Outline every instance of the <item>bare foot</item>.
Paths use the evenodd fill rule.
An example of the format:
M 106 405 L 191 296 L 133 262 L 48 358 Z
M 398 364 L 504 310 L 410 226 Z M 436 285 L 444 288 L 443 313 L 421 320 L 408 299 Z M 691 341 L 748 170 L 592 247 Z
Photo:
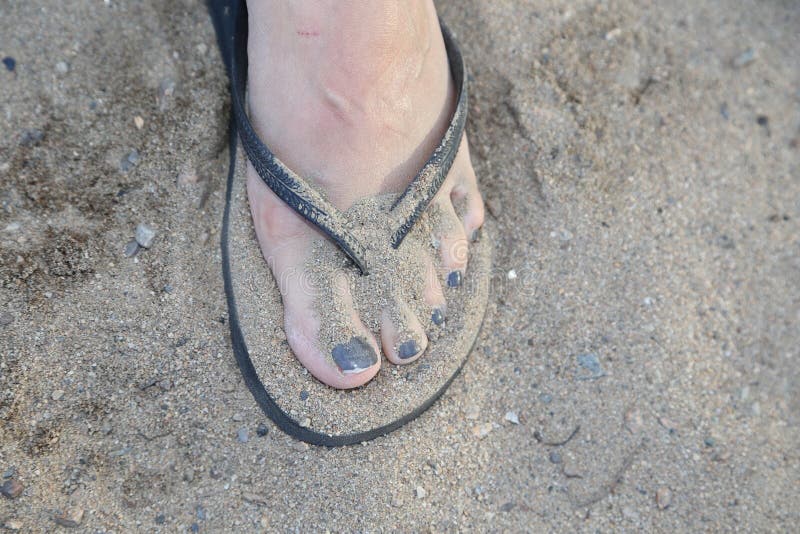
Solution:
M 252 121 L 263 141 L 287 166 L 317 186 L 338 209 L 345 210 L 362 198 L 403 190 L 425 162 L 447 128 L 454 106 L 455 96 L 445 48 L 433 3 L 429 0 L 376 0 L 368 2 L 347 0 L 333 2 L 249 0 L 248 101 Z M 353 388 L 368 382 L 381 368 L 380 349 L 392 363 L 407 364 L 422 356 L 427 345 L 426 329 L 444 322 L 446 306 L 444 286 L 456 291 L 466 271 L 468 241 L 483 223 L 484 211 L 465 136 L 446 180 L 431 205 L 442 224 L 436 224 L 433 237 L 439 249 L 438 265 L 426 265 L 436 276 L 426 276 L 424 298 L 431 315 L 418 317 L 402 302 L 396 302 L 380 316 L 380 344 L 358 315 L 344 276 L 329 280 L 340 297 L 337 320 L 348 325 L 349 334 L 330 349 L 319 344 L 321 315 L 315 311 L 319 305 L 296 276 L 287 276 L 303 270 L 319 233 L 267 188 L 249 163 L 246 187 L 256 232 L 264 256 L 279 283 L 285 310 L 285 329 L 290 346 L 302 364 L 320 381 L 337 388 Z M 394 321 L 399 310 L 404 314 L 402 328 Z

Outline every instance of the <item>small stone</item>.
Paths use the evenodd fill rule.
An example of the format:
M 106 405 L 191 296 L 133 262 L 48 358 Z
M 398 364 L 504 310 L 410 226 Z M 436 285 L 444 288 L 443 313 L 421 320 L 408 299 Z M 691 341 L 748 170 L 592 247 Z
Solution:
M 259 437 L 263 437 L 267 435 L 268 433 L 268 427 L 263 423 L 258 425 L 256 432 Z
M 578 380 L 591 380 L 600 378 L 606 375 L 600 365 L 599 358 L 594 354 L 588 353 L 586 354 L 577 355 L 578 366 L 577 377 Z M 588 373 L 580 371 L 582 369 L 588 371 Z
M 4 528 L 8 530 L 15 531 L 21 530 L 23 527 L 23 522 L 17 519 L 8 519 L 4 524 Z
M 14 499 L 18 497 L 24 490 L 24 486 L 18 481 L 14 479 L 8 479 L 0 488 L 0 493 L 5 497 L 10 499 Z
M 135 232 L 135 238 L 137 243 L 142 247 L 148 249 L 152 244 L 156 234 L 154 230 L 145 224 L 142 223 L 137 226 Z
M 144 119 L 140 116 L 136 115 L 133 120 L 135 127 L 139 130 L 143 128 L 144 124 Z
M 232 416 L 232 420 L 235 422 L 240 422 L 244 421 L 244 416 L 240 413 L 236 413 Z
M 252 504 L 261 505 L 259 506 L 264 506 L 268 504 L 268 500 L 264 497 L 258 494 L 246 492 L 241 495 L 243 500 Z
M 504 419 L 507 421 L 515 425 L 519 425 L 520 423 L 518 416 L 515 412 L 511 411 L 509 411 L 505 414 Z
M 551 463 L 556 464 L 560 464 L 562 461 L 562 457 L 560 453 L 556 451 L 552 451 L 549 455 L 549 459 Z
M 471 420 L 477 420 L 480 415 L 480 411 L 478 405 L 474 404 L 471 404 L 466 407 L 465 414 L 466 419 Z
M 704 440 L 704 442 L 705 446 L 710 448 L 715 446 L 716 442 L 714 438 L 710 437 L 706 437 Z
M 40 130 L 35 129 L 31 130 L 26 130 L 23 134 L 19 142 L 20 146 L 27 147 L 38 145 L 44 138 L 44 133 Z
M 619 27 L 616 27 L 609 31 L 604 36 L 605 40 L 610 41 L 615 39 L 621 35 L 622 31 Z
M 477 425 L 473 427 L 472 432 L 475 437 L 482 439 L 486 437 L 493 429 L 493 425 L 489 422 L 490 423 L 485 423 Z
M 3 311 L 4 312 L 0 312 L 0 326 L 6 326 L 12 323 L 13 321 L 13 317 L 10 313 Z
M 64 395 L 66 393 L 62 390 L 55 390 L 51 395 L 52 400 L 57 401 L 61 399 Z
M 539 395 L 539 399 L 542 403 L 547 404 L 551 403 L 553 398 L 551 397 L 553 396 L 547 393 L 542 393 Z
M 486 207 L 490 214 L 495 218 L 499 218 L 501 215 L 503 210 L 502 207 L 502 203 L 498 199 L 492 198 L 487 198 L 486 201 Z
M 119 167 L 122 172 L 127 172 L 136 166 L 140 160 L 139 152 L 135 149 L 133 149 L 121 158 L 120 162 Z
M 513 269 L 512 269 L 508 271 L 507 276 L 508 280 L 514 280 L 517 278 L 517 274 L 515 270 Z
M 206 518 L 206 513 L 204 508 L 200 505 L 199 504 L 196 508 L 196 515 L 199 520 L 205 520 Z
M 672 493 L 670 489 L 666 487 L 660 487 L 656 492 L 656 502 L 659 509 L 663 510 L 670 506 L 672 499 Z
M 297 452 L 304 452 L 308 450 L 310 446 L 306 443 L 301 441 L 296 441 L 292 444 L 292 448 Z
M 3 479 L 7 479 L 13 477 L 16 472 L 16 467 L 12 466 L 8 468 L 3 472 L 2 477 Z
M 576 466 L 570 463 L 564 463 L 562 466 L 562 470 L 564 474 L 567 478 L 583 478 L 580 472 Z
M 734 58 L 731 63 L 734 68 L 741 68 L 746 66 L 750 64 L 755 61 L 756 55 L 754 49 L 748 48 Z
M 307 400 L 309 396 L 309 395 L 308 391 L 304 390 L 303 389 L 300 393 L 300 400 L 303 401 Z
M 134 257 L 139 251 L 140 247 L 135 239 L 128 242 L 125 247 L 123 252 L 125 257 Z
M 417 486 L 415 489 L 415 494 L 416 498 L 421 499 L 426 498 L 427 494 L 426 490 L 421 486 Z
M 204 43 L 199 43 L 196 48 L 199 55 L 203 56 L 207 53 L 208 49 L 208 46 Z
M 199 176 L 194 168 L 190 167 L 185 167 L 178 175 L 177 182 L 179 186 L 186 186 L 195 184 L 199 182 Z
M 82 520 L 84 514 L 84 510 L 80 508 L 71 508 L 54 517 L 54 521 L 58 524 L 65 527 L 72 528 L 78 527 Z
M 306 417 L 299 423 L 301 427 L 306 428 L 310 427 L 311 423 L 311 419 L 308 417 Z
M 509 512 L 515 507 L 515 503 L 511 501 L 502 504 L 499 511 L 504 512 Z
M 195 533 L 199 532 L 199 524 L 195 522 L 196 523 L 192 523 L 190 527 L 190 531 L 193 533 Z
M 237 432 L 237 440 L 242 443 L 244 443 L 248 442 L 249 438 L 249 434 L 247 429 L 243 427 L 244 428 L 240 428 Z
M 405 504 L 404 503 L 403 499 L 399 497 L 396 497 L 392 499 L 391 504 L 393 507 L 399 508 L 401 507 Z
M 625 425 L 628 431 L 633 434 L 637 434 L 642 430 L 643 426 L 643 417 L 641 413 L 638 408 L 632 406 L 625 414 Z
M 160 111 L 164 111 L 169 105 L 170 100 L 174 93 L 176 84 L 172 78 L 166 77 L 160 82 L 157 94 L 157 100 Z
M 57 72 L 61 74 L 65 74 L 69 71 L 70 67 L 68 63 L 64 61 L 61 61 L 57 63 L 55 67 Z
M 155 517 L 155 523 L 159 525 L 165 524 L 166 518 L 164 514 L 160 514 Z

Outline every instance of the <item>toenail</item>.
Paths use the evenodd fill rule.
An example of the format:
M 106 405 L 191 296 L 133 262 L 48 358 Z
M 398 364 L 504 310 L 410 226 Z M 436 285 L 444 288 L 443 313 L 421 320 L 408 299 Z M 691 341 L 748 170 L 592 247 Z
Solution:
M 353 337 L 349 342 L 337 345 L 333 348 L 332 353 L 333 360 L 344 374 L 354 374 L 359 373 L 373 366 L 378 360 L 377 355 L 374 350 L 364 339 L 357 337 Z
M 432 322 L 438 326 L 442 325 L 445 320 L 445 316 L 441 308 L 434 308 L 431 318 Z
M 398 354 L 400 359 L 407 359 L 412 357 L 416 355 L 419 351 L 419 347 L 416 341 L 412 339 L 401 344 L 398 349 Z
M 473 230 L 470 235 L 470 241 L 472 242 L 476 242 L 478 239 L 479 231 L 477 228 Z
M 462 273 L 459 269 L 450 273 L 447 278 L 447 285 L 452 288 L 461 286 L 462 280 Z

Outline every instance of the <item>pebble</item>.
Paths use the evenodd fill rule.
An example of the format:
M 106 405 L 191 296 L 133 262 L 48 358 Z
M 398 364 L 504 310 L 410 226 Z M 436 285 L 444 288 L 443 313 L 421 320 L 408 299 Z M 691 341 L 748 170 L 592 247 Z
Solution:
M 556 464 L 560 464 L 562 461 L 562 457 L 560 453 L 556 451 L 552 451 L 549 455 L 549 459 L 551 463 Z
M 31 130 L 26 130 L 23 134 L 19 142 L 20 146 L 28 147 L 29 146 L 34 146 L 40 143 L 44 137 L 44 133 L 40 130 L 35 129 Z
M 704 439 L 704 443 L 706 447 L 714 447 L 716 443 L 716 441 L 711 437 L 707 437 Z
M 643 426 L 643 417 L 641 413 L 637 407 L 633 407 L 625 413 L 625 425 L 628 431 L 630 431 L 632 434 L 636 434 L 642 430 Z
M 149 248 L 152 244 L 156 234 L 154 230 L 145 224 L 143 223 L 137 226 L 135 232 L 135 240 L 141 247 L 145 248 Z
M 301 441 L 295 441 L 292 445 L 292 447 L 295 451 L 300 452 L 304 452 L 308 450 L 310 446 L 306 443 Z
M 3 472 L 2 477 L 3 479 L 7 479 L 13 477 L 16 472 L 16 468 L 13 466 L 11 466 Z
M 579 366 L 577 380 L 590 380 L 600 378 L 606 375 L 600 365 L 599 358 L 594 354 L 589 353 L 585 354 L 577 355 L 578 364 Z M 589 374 L 583 373 L 581 374 L 580 368 L 587 370 Z
M 192 523 L 190 527 L 190 531 L 193 533 L 195 533 L 199 532 L 199 524 L 195 522 L 193 523 Z
M 236 413 L 232 416 L 232 420 L 235 422 L 241 422 L 244 420 L 244 416 L 240 413 Z
M 3 311 L 4 312 L 0 312 L 0 326 L 6 326 L 12 323 L 13 321 L 13 317 L 10 313 Z
M 8 519 L 4 524 L 4 528 L 8 530 L 15 531 L 21 530 L 23 526 L 22 521 L 15 519 Z
M 61 74 L 65 74 L 69 71 L 70 67 L 68 63 L 64 61 L 61 61 L 57 63 L 55 67 L 57 72 Z
M 418 499 L 422 499 L 426 497 L 427 493 L 425 489 L 421 486 L 417 486 L 415 489 L 415 495 Z
M 473 435 L 480 439 L 484 438 L 493 430 L 493 426 L 491 422 L 477 425 L 473 427 L 472 431 Z
M 475 420 L 479 418 L 480 412 L 479 407 L 475 404 L 470 404 L 465 411 L 465 415 L 466 419 L 471 420 Z
M 123 252 L 125 257 L 134 257 L 138 253 L 140 248 L 135 238 L 127 243 L 125 247 Z
M 84 514 L 84 510 L 80 508 L 74 508 L 66 510 L 62 513 L 55 516 L 54 521 L 59 525 L 70 528 L 74 528 L 79 526 L 82 520 Z
M 732 64 L 734 68 L 741 68 L 746 66 L 755 61 L 756 55 L 754 49 L 748 48 L 737 56 L 732 60 Z
M 171 78 L 167 77 L 162 80 L 159 86 L 157 96 L 157 100 L 159 105 L 159 109 L 163 111 L 168 107 L 169 99 L 173 96 L 175 89 L 175 81 Z
M 135 127 L 138 129 L 142 129 L 144 125 L 144 119 L 140 116 L 136 115 L 133 120 Z
M 567 478 L 582 478 L 580 471 L 578 470 L 577 466 L 573 465 L 569 463 L 564 463 L 562 466 L 562 470 L 564 474 Z
M 139 152 L 135 149 L 133 149 L 121 158 L 120 162 L 119 167 L 122 172 L 127 172 L 137 165 L 140 160 Z
M 256 432 L 259 437 L 263 437 L 267 435 L 268 433 L 268 427 L 263 423 L 258 425 Z
M 195 184 L 199 182 L 199 176 L 194 168 L 190 167 L 187 167 L 180 171 L 177 178 L 177 182 L 179 186 L 186 186 Z
M 510 269 L 507 274 L 507 278 L 510 280 L 514 280 L 517 278 L 517 274 L 515 270 L 514 269 Z
M 56 401 L 60 400 L 64 395 L 66 393 L 62 390 L 57 390 L 53 392 L 51 396 L 52 400 Z
M 204 508 L 200 505 L 199 504 L 196 508 L 196 515 L 199 520 L 205 520 L 206 518 L 206 513 Z
M 539 395 L 539 399 L 542 403 L 547 404 L 551 403 L 553 398 L 550 394 L 546 393 L 542 393 Z
M 24 486 L 18 481 L 14 479 L 8 479 L 0 488 L 0 493 L 5 497 L 10 499 L 14 499 L 18 497 L 24 490 Z
M 503 211 L 501 202 L 499 200 L 492 198 L 488 198 L 490 199 L 486 199 L 486 207 L 490 213 L 494 218 L 499 218 Z
M 2 59 L 2 62 L 5 66 L 8 71 L 12 71 L 12 73 L 15 69 L 16 64 L 16 60 L 13 57 L 7 56 Z
M 670 506 L 672 499 L 672 493 L 670 489 L 666 487 L 660 487 L 656 492 L 656 501 L 658 508 L 663 510 Z
M 242 443 L 244 443 L 248 442 L 249 438 L 249 434 L 247 429 L 243 427 L 237 431 L 237 440 Z
M 306 417 L 299 423 L 301 427 L 306 428 L 310 427 L 311 423 L 311 419 L 308 417 Z
M 303 389 L 300 393 L 300 400 L 303 401 L 307 400 L 309 396 L 309 395 L 308 391 L 304 390 Z
M 160 514 L 155 517 L 155 523 L 159 525 L 165 524 L 166 518 L 164 514 Z
M 505 414 L 504 419 L 507 421 L 515 425 L 519 425 L 520 423 L 518 416 L 515 411 L 509 411 Z

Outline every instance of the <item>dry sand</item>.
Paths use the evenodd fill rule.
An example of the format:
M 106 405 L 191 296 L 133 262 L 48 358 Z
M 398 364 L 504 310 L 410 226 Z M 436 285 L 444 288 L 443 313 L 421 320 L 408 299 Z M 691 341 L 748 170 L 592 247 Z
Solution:
M 21 483 L 19 496 L 0 499 L 0 522 L 29 531 L 51 530 L 60 511 L 88 532 L 269 530 L 400 531 L 613 531 L 793 531 L 799 521 L 800 372 L 800 67 L 800 8 L 791 1 L 653 2 L 442 2 L 440 11 L 459 39 L 472 72 L 469 134 L 475 163 L 494 223 L 496 268 L 488 322 L 467 370 L 441 402 L 410 426 L 366 445 L 334 450 L 310 448 L 285 437 L 263 418 L 238 374 L 228 344 L 218 245 L 225 161 L 226 83 L 206 12 L 200 2 L 1 2 L 0 56 L 17 60 L 14 73 L 0 66 L 0 380 L 0 473 L 10 494 Z M 157 231 L 151 247 L 128 259 L 122 252 L 141 222 Z

